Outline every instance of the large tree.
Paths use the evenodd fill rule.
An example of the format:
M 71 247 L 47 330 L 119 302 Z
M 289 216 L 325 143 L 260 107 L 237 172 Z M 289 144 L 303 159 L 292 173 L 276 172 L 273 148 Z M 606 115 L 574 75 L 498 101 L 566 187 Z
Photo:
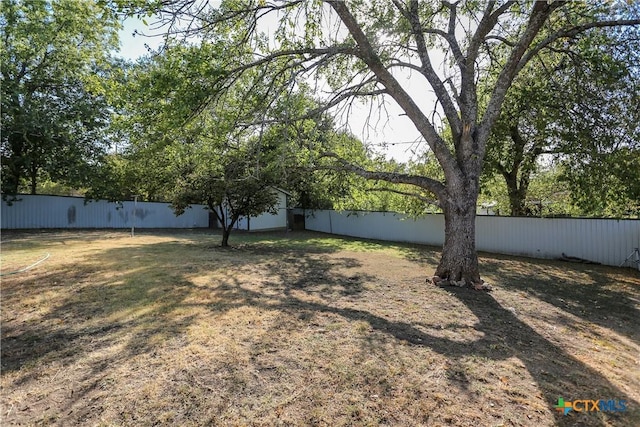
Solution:
M 475 214 L 481 174 L 489 136 L 513 80 L 532 58 L 558 43 L 571 43 L 572 37 L 593 28 L 639 24 L 639 19 L 619 19 L 616 8 L 625 6 L 607 2 L 592 4 L 559 1 L 537 2 L 496 1 L 420 2 L 416 0 L 370 1 L 224 1 L 215 6 L 203 1 L 176 0 L 164 2 L 154 10 L 176 35 L 195 36 L 192 40 L 223 40 L 227 47 L 224 63 L 225 73 L 215 83 L 229 84 L 248 70 L 270 64 L 272 72 L 263 74 L 275 93 L 281 81 L 293 85 L 302 79 L 315 77 L 319 88 L 327 88 L 331 94 L 326 101 L 325 109 L 355 98 L 380 97 L 393 100 L 413 123 L 442 169 L 443 181 L 430 176 L 370 170 L 337 158 L 337 165 L 366 178 L 416 186 L 434 195 L 445 215 L 445 241 L 440 262 L 435 273 L 439 278 L 482 287 L 475 245 Z M 422 79 L 424 90 L 410 92 L 403 84 L 402 71 L 414 73 Z M 489 88 L 482 88 L 490 96 L 480 103 L 478 82 L 487 82 L 481 77 L 490 72 L 496 75 Z M 450 142 L 442 138 L 440 116 L 444 118 L 451 133 Z M 437 98 L 437 105 L 424 105 L 423 98 L 433 92 Z M 493 55 L 497 49 L 509 51 L 506 55 Z M 433 55 L 438 49 L 443 56 Z
M 1 142 L 2 164 L 2 190 L 4 194 L 16 194 L 25 183 L 31 193 L 35 193 L 39 178 L 46 178 L 73 185 L 82 185 L 87 177 L 87 166 L 103 151 L 107 143 L 104 134 L 109 112 L 105 96 L 105 88 L 101 78 L 105 72 L 109 51 L 117 47 L 118 20 L 112 10 L 91 1 L 57 0 L 20 1 L 8 0 L 2 2 L 0 13 L 0 36 L 3 45 L 0 51 L 0 70 L 2 78 L 2 133 Z

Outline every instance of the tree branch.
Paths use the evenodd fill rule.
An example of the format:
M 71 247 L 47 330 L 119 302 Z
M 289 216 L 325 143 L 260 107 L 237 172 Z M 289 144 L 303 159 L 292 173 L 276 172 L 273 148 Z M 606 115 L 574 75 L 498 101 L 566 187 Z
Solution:
M 417 0 L 412 0 L 410 4 L 410 10 L 400 9 L 411 26 L 413 35 L 416 41 L 417 51 L 422 65 L 419 70 L 425 77 L 434 90 L 438 99 L 441 103 L 455 139 L 458 137 L 461 131 L 461 124 L 458 112 L 445 86 L 433 68 L 424 36 L 424 32 L 434 31 L 441 34 L 451 45 L 457 62 L 462 60 L 463 57 L 454 35 L 451 41 L 451 35 L 443 32 L 432 30 L 424 30 L 420 21 Z
M 499 16 L 503 13 L 515 2 L 511 1 L 506 2 L 495 11 L 493 9 L 497 1 L 491 0 L 487 4 L 476 30 L 469 43 L 465 60 L 459 64 L 461 75 L 460 99 L 461 99 L 460 108 L 462 116 L 466 126 L 475 125 L 477 121 L 477 93 L 475 83 L 476 62 L 478 58 L 480 48 L 485 38 L 495 26 L 498 20 Z
M 640 19 L 633 19 L 631 20 L 613 20 L 592 22 L 572 27 L 568 29 L 560 30 L 549 36 L 528 50 L 526 54 L 521 59 L 518 64 L 517 71 L 518 72 L 536 55 L 544 48 L 561 38 L 569 38 L 574 37 L 579 34 L 593 28 L 601 28 L 617 26 L 627 26 L 640 25 Z
M 479 127 L 478 132 L 477 140 L 484 141 L 482 145 L 477 148 L 482 155 L 486 149 L 486 142 L 492 127 L 499 115 L 505 96 L 519 69 L 518 65 L 525 52 L 552 12 L 561 5 L 561 2 L 556 2 L 549 4 L 545 2 L 535 2 L 527 26 L 512 50 L 507 61 L 497 79 L 494 89 Z
M 435 199 L 429 198 L 418 193 L 412 192 L 408 192 L 394 189 L 385 187 L 386 188 L 375 188 L 367 190 L 373 192 L 388 192 L 397 194 L 416 198 L 430 205 L 435 206 L 439 208 L 441 207 L 439 201 Z
M 447 32 L 443 37 L 447 40 L 451 49 L 457 64 L 460 66 L 465 60 L 464 55 L 458 42 L 455 35 L 456 28 L 457 12 L 457 6 L 459 2 L 451 3 L 443 0 L 443 5 L 450 10 L 449 20 Z
M 336 170 L 343 170 L 351 172 L 357 175 L 370 180 L 379 180 L 391 183 L 413 185 L 428 190 L 440 198 L 445 196 L 446 189 L 443 183 L 436 180 L 426 177 L 393 172 L 375 171 L 367 170 L 357 165 L 355 165 L 345 160 L 336 154 L 331 152 L 321 154 L 320 158 L 333 158 L 339 163 L 340 167 L 329 166 L 329 169 Z
M 493 40 L 497 40 L 508 46 L 513 47 L 511 48 L 515 47 L 515 43 L 511 41 L 504 37 L 497 35 L 487 35 L 489 36 L 485 37 L 485 41 Z
M 455 161 L 445 142 L 440 136 L 429 120 L 399 83 L 386 68 L 374 50 L 370 42 L 344 2 L 336 0 L 326 0 L 336 12 L 359 47 L 359 58 L 364 61 L 388 92 L 408 116 L 425 139 L 442 167 L 445 173 L 451 176 L 457 176 L 458 170 Z

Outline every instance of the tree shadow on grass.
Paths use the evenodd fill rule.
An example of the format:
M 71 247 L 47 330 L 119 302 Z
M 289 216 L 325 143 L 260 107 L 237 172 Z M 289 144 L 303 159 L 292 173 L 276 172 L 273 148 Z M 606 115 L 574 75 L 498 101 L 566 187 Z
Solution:
M 122 248 L 99 251 L 91 258 L 49 269 L 47 265 L 26 275 L 4 282 L 2 290 L 4 303 L 1 354 L 3 377 L 15 373 L 11 387 L 18 387 L 30 383 L 41 383 L 52 367 L 59 367 L 58 372 L 41 392 L 46 395 L 56 384 L 63 381 L 68 387 L 54 398 L 63 403 L 54 417 L 62 417 L 63 423 L 79 422 L 99 410 L 87 395 L 106 389 L 109 372 L 139 355 L 151 353 L 159 346 L 182 336 L 194 317 L 186 313 L 177 318 L 169 315 L 184 306 L 194 287 L 184 276 L 189 270 L 175 255 L 194 242 L 172 242 L 149 245 L 131 245 Z M 47 410 L 44 403 L 32 399 L 24 408 L 12 409 L 22 416 L 42 416 Z M 89 403 L 78 405 L 84 399 Z
M 284 310 L 299 310 L 311 312 L 333 313 L 351 320 L 366 321 L 374 329 L 415 346 L 427 347 L 455 361 L 468 356 L 472 356 L 491 361 L 497 361 L 515 357 L 521 361 L 544 395 L 544 399 L 551 406 L 560 397 L 570 395 L 580 399 L 612 398 L 626 400 L 628 406 L 637 407 L 638 403 L 620 390 L 607 379 L 540 335 L 493 299 L 491 295 L 478 293 L 474 295 L 468 290 L 455 290 L 455 297 L 461 301 L 477 316 L 479 321 L 475 329 L 484 335 L 481 339 L 471 342 L 460 342 L 434 336 L 424 332 L 410 323 L 391 321 L 362 310 L 333 307 L 329 305 L 300 301 L 293 297 L 284 298 L 279 304 L 264 306 Z M 582 414 L 566 418 L 558 417 L 557 421 L 559 425 L 575 425 L 580 422 L 584 425 L 607 425 L 606 421 L 589 414 Z M 624 424 L 624 415 L 609 414 L 605 418 Z M 260 295 L 249 295 L 246 302 L 253 305 L 263 299 Z M 464 384 L 466 379 L 458 377 L 454 378 Z
M 427 286 L 425 292 L 449 293 L 451 299 L 461 302 L 477 319 L 474 329 L 482 338 L 463 342 L 431 334 L 418 324 L 388 319 L 365 310 L 335 306 L 328 299 L 321 302 L 302 300 L 290 291 L 296 288 L 296 282 L 285 280 L 285 289 L 282 296 L 274 297 L 242 289 L 243 298 L 247 304 L 290 312 L 331 313 L 353 321 L 366 321 L 373 329 L 414 346 L 427 347 L 455 362 L 465 358 L 472 357 L 488 361 L 500 361 L 515 357 L 523 363 L 523 367 L 537 384 L 549 408 L 556 403 L 558 398 L 571 396 L 575 399 L 606 399 L 627 400 L 627 408 L 637 408 L 639 403 L 616 386 L 604 376 L 543 336 L 515 315 L 512 310 L 502 306 L 491 294 L 458 288 L 443 289 Z M 566 417 L 556 413 L 557 425 L 607 425 L 611 422 L 624 426 L 630 419 L 639 419 L 639 413 L 584 413 L 574 413 Z M 464 375 L 453 378 L 465 387 Z M 239 288 L 230 288 L 229 292 L 233 294 Z M 588 314 L 582 313 L 585 320 L 589 320 Z
M 630 339 L 636 344 L 640 344 L 640 328 L 634 323 L 634 319 L 640 319 L 640 308 L 637 297 L 640 287 L 640 273 L 634 269 L 542 259 L 524 258 L 505 255 L 484 253 L 480 255 L 481 274 L 497 277 L 497 285 L 512 291 L 520 291 L 553 305 L 562 311 L 616 332 Z M 405 255 L 408 260 L 422 264 L 435 266 L 439 261 L 439 248 L 418 245 Z M 558 318 L 559 323 L 566 320 Z
M 363 275 L 356 276 L 342 275 L 333 270 L 358 268 L 359 264 L 351 258 L 326 257 L 338 247 L 329 245 L 315 249 L 312 257 L 301 254 L 299 249 L 280 245 L 249 244 L 229 250 L 211 248 L 212 239 L 194 238 L 180 241 L 137 245 L 133 243 L 121 248 L 103 250 L 90 259 L 49 270 L 42 269 L 27 276 L 17 277 L 3 284 L 3 303 L 21 306 L 15 310 L 3 310 L 1 357 L 3 377 L 14 373 L 11 388 L 42 383 L 55 364 L 63 372 L 69 367 L 81 366 L 73 372 L 60 374 L 72 388 L 66 389 L 55 415 L 62 422 L 78 422 L 99 416 L 102 410 L 97 399 L 90 398 L 108 388 L 110 373 L 120 365 L 129 363 L 137 357 L 153 355 L 160 347 L 179 344 L 195 320 L 192 309 L 204 307 L 212 311 L 225 312 L 252 304 L 251 295 L 240 291 L 243 283 L 237 278 L 240 273 L 252 270 L 256 273 L 274 273 L 263 280 L 273 282 L 283 277 L 299 290 L 325 298 L 334 295 L 355 295 L 360 294 Z M 47 412 L 46 399 L 41 399 L 42 403 L 32 402 L 17 411 L 23 418 Z M 191 278 L 211 271 L 220 273 L 212 283 L 200 287 Z M 212 293 L 219 297 L 215 303 L 199 302 L 196 297 Z M 311 288 L 305 278 L 312 278 L 315 285 Z M 180 257 L 185 251 L 189 252 L 185 260 Z M 279 292 L 275 282 L 273 292 Z M 47 389 L 54 388 L 49 382 Z
M 40 276 L 41 283 L 55 283 L 68 289 L 67 295 L 47 312 L 20 323 L 4 323 L 2 333 L 2 376 L 17 372 L 12 388 L 32 383 L 48 384 L 40 392 L 44 396 L 54 394 L 60 405 L 54 417 L 64 424 L 79 422 L 100 413 L 99 402 L 87 396 L 108 390 L 108 378 L 112 370 L 138 356 L 151 353 L 158 346 L 182 336 L 193 318 L 187 315 L 176 321 L 166 315 L 179 308 L 190 293 L 192 285 L 187 281 L 171 276 L 171 286 L 156 279 L 146 280 L 158 272 L 156 268 L 141 268 L 134 273 L 121 276 L 118 283 L 106 283 L 96 286 L 85 286 L 67 279 L 77 277 L 77 269 L 59 271 L 54 274 Z M 52 401 L 31 399 L 20 410 L 23 416 L 43 416 L 50 408 Z M 57 367 L 59 374 L 49 377 L 51 367 Z M 52 392 L 58 384 L 65 384 L 64 390 Z M 89 273 L 87 280 L 93 278 Z
M 516 357 L 535 382 L 550 407 L 559 396 L 587 399 L 609 398 L 626 399 L 631 407 L 638 407 L 638 403 L 619 389 L 605 377 L 544 337 L 489 294 L 454 288 L 445 290 L 426 286 L 424 292 L 437 293 L 442 300 L 461 303 L 477 320 L 473 327 L 479 339 L 464 341 L 453 340 L 436 334 L 417 322 L 390 319 L 369 309 L 346 306 L 339 301 L 345 298 L 363 298 L 367 284 L 376 283 L 376 278 L 362 269 L 358 261 L 348 256 L 331 255 L 340 245 L 321 245 L 312 250 L 279 244 L 248 244 L 231 251 L 218 252 L 206 248 L 212 243 L 195 240 L 191 242 L 162 243 L 103 251 L 99 259 L 40 275 L 28 284 L 32 293 L 45 292 L 60 285 L 62 298 L 54 300 L 49 311 L 40 315 L 36 313 L 22 323 L 12 321 L 2 330 L 2 353 L 3 375 L 25 368 L 25 374 L 19 377 L 18 384 L 38 380 L 37 364 L 59 363 L 63 366 L 83 366 L 74 379 L 78 387 L 59 411 L 64 421 L 96 420 L 102 410 L 94 399 L 83 405 L 83 399 L 103 387 L 111 369 L 140 355 L 151 355 L 161 346 L 174 341 L 177 346 L 194 320 L 189 310 L 203 307 L 210 311 L 224 313 L 237 308 L 248 307 L 288 314 L 305 322 L 320 313 L 336 315 L 349 321 L 366 322 L 377 332 L 415 347 L 428 348 L 456 363 L 470 356 L 494 362 Z M 623 426 L 627 414 L 596 417 L 589 414 L 556 417 L 559 425 L 606 425 L 609 420 Z M 192 278 L 209 270 L 222 272 L 206 285 L 197 285 Z M 463 371 L 454 369 L 446 374 L 464 388 L 468 381 Z M 180 254 L 186 248 L 200 255 L 189 262 L 182 261 Z M 194 299 L 204 292 L 215 294 L 215 302 Z M 248 283 L 238 276 L 245 270 L 259 283 Z M 20 293 L 28 285 L 24 284 L 8 291 Z M 458 325 L 452 322 L 442 327 L 455 331 Z M 113 277 L 102 277 L 108 271 L 116 271 Z M 283 318 L 281 327 L 290 327 Z M 33 411 L 45 409 L 34 405 Z
M 589 265 L 546 260 L 529 259 L 525 260 L 504 256 L 492 255 L 490 259 L 483 259 L 483 271 L 500 277 L 501 286 L 512 291 L 520 291 L 550 304 L 587 322 L 593 323 L 616 332 L 630 339 L 636 344 L 640 344 L 640 330 L 634 319 L 640 319 L 640 307 L 636 300 L 640 287 L 640 273 L 634 270 L 595 265 Z

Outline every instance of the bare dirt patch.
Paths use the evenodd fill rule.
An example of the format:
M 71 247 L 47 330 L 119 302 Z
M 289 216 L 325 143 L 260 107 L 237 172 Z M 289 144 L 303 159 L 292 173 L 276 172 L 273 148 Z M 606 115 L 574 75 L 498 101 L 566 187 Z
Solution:
M 482 270 L 495 289 L 490 293 L 428 285 L 424 280 L 435 268 L 439 253 L 433 248 L 344 239 L 310 233 L 232 235 L 234 248 L 218 248 L 219 237 L 201 233 L 143 233 L 131 239 L 126 233 L 84 232 L 74 233 L 3 234 L 2 273 L 20 269 L 50 252 L 50 259 L 27 272 L 2 277 L 2 424 L 9 425 L 456 425 L 461 426 L 640 425 L 640 315 L 640 275 L 633 270 L 485 255 L 481 257 Z M 560 396 L 567 400 L 626 400 L 626 412 L 560 413 L 553 408 Z

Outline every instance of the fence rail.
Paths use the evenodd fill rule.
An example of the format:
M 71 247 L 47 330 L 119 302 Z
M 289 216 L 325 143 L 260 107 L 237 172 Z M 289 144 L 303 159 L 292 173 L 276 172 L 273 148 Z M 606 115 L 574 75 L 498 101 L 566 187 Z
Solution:
M 574 257 L 607 265 L 618 266 L 640 245 L 640 220 L 557 218 L 532 218 L 485 216 L 477 216 L 476 221 L 476 246 L 478 250 L 494 253 L 526 256 L 537 258 L 560 258 L 564 256 Z M 444 243 L 444 215 L 435 214 L 416 219 L 409 218 L 401 214 L 377 212 L 340 212 L 324 210 L 320 211 L 306 211 L 305 229 L 341 235 L 391 241 L 416 243 L 440 246 Z
M 38 195 L 19 195 L 18 200 L 9 204 L 2 200 L 0 216 L 1 229 L 77 228 L 130 228 L 134 226 L 138 228 L 204 228 L 209 226 L 209 212 L 201 205 L 194 205 L 183 214 L 179 216 L 175 215 L 169 204 L 165 203 L 128 201 L 115 203 L 104 200 L 85 202 L 85 198 Z

